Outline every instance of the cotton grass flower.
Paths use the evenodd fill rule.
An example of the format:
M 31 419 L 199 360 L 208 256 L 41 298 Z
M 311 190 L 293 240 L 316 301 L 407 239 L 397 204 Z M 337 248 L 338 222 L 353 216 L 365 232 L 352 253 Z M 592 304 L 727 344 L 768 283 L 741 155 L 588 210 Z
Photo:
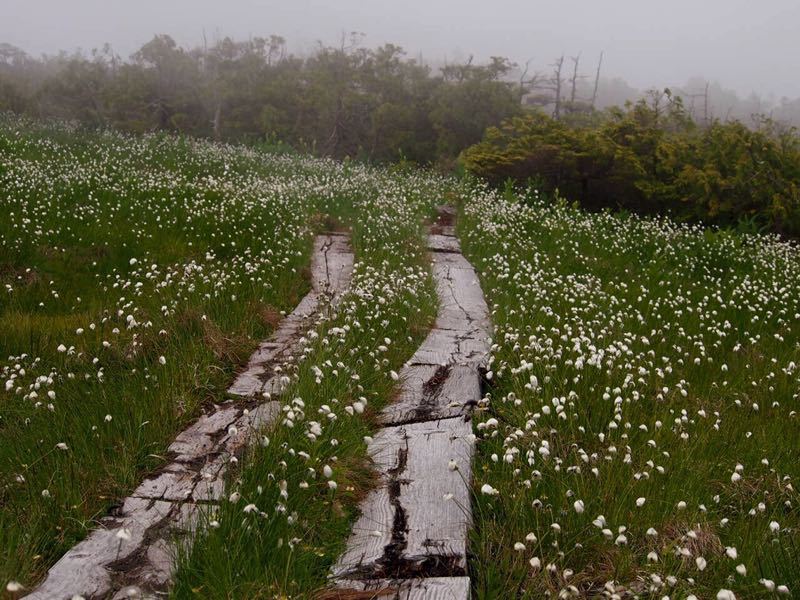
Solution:
M 481 493 L 485 495 L 495 496 L 499 494 L 499 491 L 492 487 L 491 485 L 487 484 L 483 484 L 481 487 Z
M 5 587 L 6 591 L 13 594 L 23 591 L 25 589 L 23 585 L 16 581 L 8 581 Z

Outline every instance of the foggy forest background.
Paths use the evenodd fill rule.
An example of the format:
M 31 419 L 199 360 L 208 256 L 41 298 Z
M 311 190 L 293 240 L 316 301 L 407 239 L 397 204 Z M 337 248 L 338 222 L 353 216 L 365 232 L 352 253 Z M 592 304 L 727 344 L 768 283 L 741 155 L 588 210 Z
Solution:
M 800 141 L 794 127 L 800 123 L 800 98 L 771 101 L 754 94 L 744 98 L 718 84 L 696 77 L 677 89 L 637 90 L 619 78 L 606 77 L 603 55 L 585 56 L 578 52 L 553 56 L 544 70 L 496 56 L 481 64 L 471 59 L 431 65 L 390 43 L 373 49 L 362 45 L 363 34 L 353 33 L 303 56 L 288 52 L 286 39 L 275 35 L 239 41 L 227 38 L 183 49 L 168 35 L 156 35 L 128 58 L 120 57 L 109 44 L 96 50 L 35 57 L 10 44 L 0 44 L 0 110 L 34 117 L 74 120 L 90 127 L 109 127 L 133 133 L 166 132 L 262 145 L 273 150 L 370 161 L 431 165 L 450 171 L 471 171 L 498 185 L 535 181 L 538 187 L 593 209 L 611 208 L 788 235 L 800 235 Z
M 307 57 L 288 53 L 286 39 L 276 36 L 239 41 L 226 38 L 195 48 L 182 48 L 168 35 L 157 35 L 128 58 L 120 57 L 109 44 L 100 49 L 35 57 L 10 44 L 0 43 L 0 109 L 42 117 L 58 117 L 135 132 L 167 130 L 225 140 L 277 139 L 296 148 L 337 157 L 354 156 L 376 160 L 394 160 L 403 156 L 414 161 L 430 161 L 453 156 L 480 139 L 486 127 L 534 106 L 556 116 L 589 115 L 644 98 L 647 91 L 636 89 L 621 78 L 604 76 L 603 56 L 554 55 L 548 68 L 533 72 L 531 67 L 498 56 L 482 66 L 470 60 L 450 63 L 433 63 L 408 56 L 401 47 L 389 44 L 373 49 L 360 46 L 361 34 L 349 34 L 336 45 L 322 45 Z M 745 98 L 719 84 L 696 77 L 670 92 L 682 99 L 690 117 L 700 124 L 737 119 L 753 128 L 766 116 L 785 126 L 800 125 L 800 98 L 764 99 L 754 92 Z

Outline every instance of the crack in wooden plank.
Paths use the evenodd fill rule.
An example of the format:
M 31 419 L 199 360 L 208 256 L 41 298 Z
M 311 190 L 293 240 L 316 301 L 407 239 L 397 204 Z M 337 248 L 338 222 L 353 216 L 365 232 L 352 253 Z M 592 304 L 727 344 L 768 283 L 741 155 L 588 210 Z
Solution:
M 491 329 L 488 311 L 473 268 L 463 257 L 457 238 L 441 235 L 442 227 L 452 228 L 453 209 L 440 210 L 440 223 L 432 228 L 427 247 L 435 255 L 434 268 L 440 305 L 437 323 L 401 372 L 401 393 L 398 401 L 385 408 L 380 417 L 385 426 L 373 439 L 368 450 L 382 473 L 385 486 L 370 493 L 361 505 L 362 510 L 344 552 L 332 570 L 333 585 L 366 598 L 359 593 L 375 590 L 376 596 L 410 599 L 435 598 L 469 599 L 470 588 L 466 570 L 466 537 L 471 518 L 470 496 L 471 464 L 474 443 L 469 414 L 481 397 L 480 370 L 489 354 Z M 462 400 L 450 399 L 443 407 L 439 397 L 455 392 L 464 396 Z M 381 464 L 392 451 L 397 459 L 394 465 Z M 340 597 L 334 588 L 326 598 Z M 370 527 L 390 527 L 390 533 Z
M 318 596 L 316 600 L 467 600 L 470 596 L 470 586 L 469 577 L 434 577 L 418 579 L 392 579 L 361 581 L 348 580 L 338 582 L 337 587 Z
M 404 366 L 400 373 L 400 392 L 398 398 L 383 409 L 380 415 L 380 422 L 386 426 L 390 425 L 394 426 L 416 422 L 430 421 L 447 418 L 469 418 L 469 411 L 481 398 L 479 375 L 473 368 L 459 365 L 448 365 L 445 369 L 440 365 L 412 365 Z M 440 384 L 429 381 L 446 371 L 448 375 Z

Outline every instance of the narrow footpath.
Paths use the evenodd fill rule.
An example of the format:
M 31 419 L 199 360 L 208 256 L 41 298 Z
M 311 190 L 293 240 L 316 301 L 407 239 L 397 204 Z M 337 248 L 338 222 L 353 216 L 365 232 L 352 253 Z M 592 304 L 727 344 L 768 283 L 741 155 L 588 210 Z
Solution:
M 192 531 L 213 513 L 224 491 L 224 477 L 229 464 L 277 418 L 280 406 L 273 398 L 290 382 L 285 374 L 287 365 L 302 349 L 301 337 L 335 304 L 350 285 L 354 259 L 346 234 L 326 234 L 315 238 L 311 267 L 312 289 L 252 356 L 247 366 L 227 392 L 239 398 L 235 401 L 218 405 L 177 436 L 168 449 L 169 463 L 150 476 L 83 540 L 66 553 L 50 570 L 42 584 L 26 597 L 31 600 L 71 600 L 75 595 L 90 600 L 111 598 L 115 600 L 167 596 L 176 554 L 175 540 L 183 537 L 188 540 Z
M 465 600 L 471 595 L 467 566 L 467 538 L 472 519 L 470 502 L 471 462 L 475 445 L 470 413 L 481 397 L 481 369 L 488 357 L 492 332 L 488 310 L 475 271 L 461 253 L 453 228 L 454 210 L 441 206 L 438 224 L 433 226 L 428 241 L 440 305 L 435 326 L 400 374 L 402 384 L 399 398 L 381 413 L 383 427 L 369 444 L 369 452 L 378 470 L 383 484 L 369 494 L 360 507 L 362 514 L 354 526 L 347 548 L 332 570 L 330 598 L 393 598 L 399 600 Z

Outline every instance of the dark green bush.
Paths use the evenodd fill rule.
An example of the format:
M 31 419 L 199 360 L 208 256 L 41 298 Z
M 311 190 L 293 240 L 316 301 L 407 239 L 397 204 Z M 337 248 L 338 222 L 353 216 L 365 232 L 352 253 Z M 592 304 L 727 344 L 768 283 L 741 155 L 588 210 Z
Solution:
M 712 123 L 706 128 L 697 127 L 687 116 L 681 103 L 666 93 L 627 107 L 609 111 L 596 124 L 575 126 L 537 113 L 507 120 L 501 126 L 488 129 L 482 142 L 468 149 L 463 156 L 466 169 L 497 184 L 509 178 L 520 182 L 539 176 L 546 191 L 554 191 L 591 209 L 613 208 L 648 214 L 668 213 L 677 218 L 731 226 L 746 222 L 749 228 L 764 228 L 791 236 L 800 236 L 800 139 L 793 130 L 780 130 L 768 119 L 757 129 L 750 129 L 737 121 Z

